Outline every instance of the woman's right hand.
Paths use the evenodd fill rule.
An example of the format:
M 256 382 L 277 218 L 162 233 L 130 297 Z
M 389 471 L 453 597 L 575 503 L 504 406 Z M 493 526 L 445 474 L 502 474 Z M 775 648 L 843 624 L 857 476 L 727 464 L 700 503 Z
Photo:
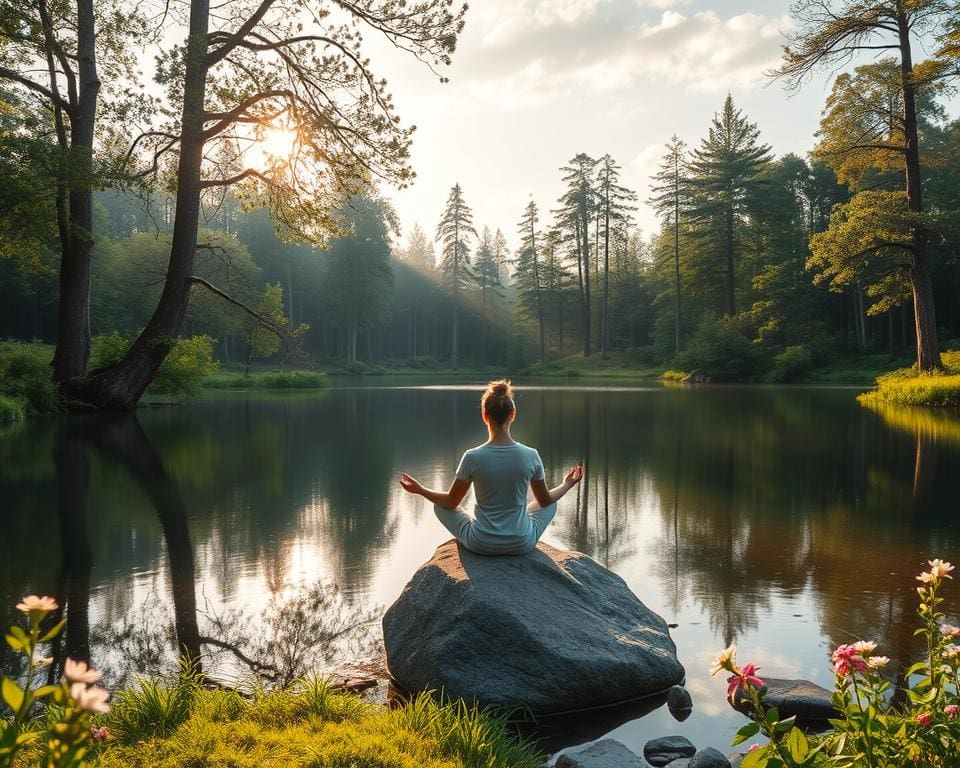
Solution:
M 415 479 L 406 473 L 402 473 L 400 483 L 404 490 L 413 494 L 422 494 L 422 485 Z
M 583 466 L 578 464 L 568 472 L 564 479 L 564 484 L 570 489 L 580 482 L 583 476 Z

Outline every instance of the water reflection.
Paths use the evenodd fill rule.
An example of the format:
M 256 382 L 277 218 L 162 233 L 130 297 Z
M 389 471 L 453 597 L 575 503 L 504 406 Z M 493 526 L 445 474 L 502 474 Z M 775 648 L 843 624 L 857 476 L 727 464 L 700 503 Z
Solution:
M 960 427 L 956 414 L 861 409 L 848 390 L 762 389 L 565 389 L 521 388 L 516 437 L 539 448 L 553 480 L 565 467 L 582 460 L 586 473 L 576 495 L 567 496 L 547 537 L 552 544 L 582 550 L 621 574 L 638 595 L 671 622 L 698 706 L 685 726 L 722 746 L 739 721 L 723 711 L 722 690 L 704 674 L 712 652 L 734 640 L 754 650 L 771 675 L 803 674 L 826 683 L 825 648 L 853 637 L 874 637 L 888 655 L 904 660 L 914 652 L 912 577 L 929 554 L 957 558 L 955 507 Z M 116 636 L 139 626 L 144 655 L 158 664 L 161 645 L 199 655 L 207 616 L 240 609 L 255 616 L 295 583 L 332 582 L 367 609 L 393 601 L 412 571 L 447 536 L 424 505 L 400 492 L 395 482 L 401 466 L 433 486 L 447 483 L 462 451 L 482 440 L 476 390 L 404 388 L 339 389 L 318 395 L 227 395 L 192 406 L 122 415 L 30 421 L 0 435 L 0 484 L 4 535 L 0 543 L 0 617 L 9 619 L 15 599 L 26 592 L 58 594 L 70 621 L 62 653 L 129 666 L 136 653 Z M 655 712 L 617 736 L 635 746 L 645 732 L 678 728 Z M 150 619 L 144 614 L 151 604 L 169 612 Z

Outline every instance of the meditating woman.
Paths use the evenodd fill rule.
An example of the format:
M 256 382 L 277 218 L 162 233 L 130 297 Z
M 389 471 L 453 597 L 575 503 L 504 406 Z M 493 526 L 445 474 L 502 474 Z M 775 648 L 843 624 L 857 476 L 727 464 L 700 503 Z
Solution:
M 561 484 L 552 489 L 547 488 L 543 463 L 537 451 L 511 438 L 510 427 L 517 416 L 510 381 L 500 380 L 489 383 L 481 399 L 482 418 L 488 429 L 488 441 L 465 452 L 456 471 L 455 479 L 447 492 L 426 488 L 405 472 L 400 479 L 405 491 L 423 496 L 433 502 L 436 515 L 440 521 L 461 544 L 471 551 L 485 555 L 521 554 L 532 551 L 556 513 L 556 503 L 582 479 L 582 469 L 579 465 L 568 472 Z M 475 517 L 458 507 L 472 483 L 475 487 Z M 537 501 L 526 506 L 528 487 Z

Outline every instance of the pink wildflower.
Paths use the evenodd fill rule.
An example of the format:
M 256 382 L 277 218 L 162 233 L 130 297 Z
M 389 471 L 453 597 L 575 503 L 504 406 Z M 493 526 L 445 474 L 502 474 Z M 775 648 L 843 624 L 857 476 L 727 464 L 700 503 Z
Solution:
M 100 726 L 90 725 L 90 736 L 93 741 L 106 741 L 109 737 L 109 732 L 107 726 Z
M 760 745 L 756 743 L 754 743 L 748 748 L 748 752 L 754 752 L 760 749 Z
M 958 712 L 960 712 L 960 707 L 956 704 L 950 704 L 945 706 L 943 711 L 947 715 L 952 717 L 957 715 Z
M 928 726 L 932 722 L 932 718 L 931 714 L 927 713 L 921 713 L 916 716 L 916 721 L 919 725 L 924 727 Z
M 76 661 L 69 658 L 65 660 L 64 671 L 64 679 L 70 683 L 75 683 L 79 682 L 87 684 L 93 684 L 99 681 L 102 677 L 102 673 L 88 666 L 86 662 L 82 661 Z
M 727 679 L 728 687 L 727 696 L 730 701 L 733 702 L 737 691 L 751 686 L 757 688 L 763 687 L 765 682 L 755 674 L 759 671 L 759 667 L 751 663 L 744 666 L 739 674 L 732 675 Z
M 861 672 L 868 669 L 868 664 L 861 654 L 859 653 L 856 645 L 841 644 L 832 652 L 831 659 L 835 674 L 840 677 L 845 677 L 850 675 L 854 671 Z
M 51 612 L 57 609 L 58 605 L 54 599 L 48 596 L 39 597 L 36 595 L 29 595 L 22 598 L 21 602 L 17 604 L 16 608 L 22 612 L 27 613 L 44 613 Z
M 960 627 L 952 625 L 946 624 L 940 627 L 940 630 L 943 635 L 947 637 L 960 637 Z

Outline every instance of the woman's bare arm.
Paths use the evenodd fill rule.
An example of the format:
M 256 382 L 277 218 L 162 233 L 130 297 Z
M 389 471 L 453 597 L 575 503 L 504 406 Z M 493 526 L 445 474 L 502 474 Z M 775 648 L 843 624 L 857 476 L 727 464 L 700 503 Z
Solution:
M 561 484 L 549 490 L 544 479 L 540 479 L 531 481 L 531 488 L 534 496 L 538 504 L 543 508 L 555 503 L 560 499 L 582 479 L 583 471 L 581 465 L 578 465 L 568 472 Z
M 470 486 L 470 482 L 459 478 L 455 479 L 447 491 L 440 491 L 424 487 L 410 475 L 403 473 L 400 481 L 401 485 L 407 492 L 423 496 L 432 502 L 446 509 L 451 510 L 456 508 L 464 498 Z

